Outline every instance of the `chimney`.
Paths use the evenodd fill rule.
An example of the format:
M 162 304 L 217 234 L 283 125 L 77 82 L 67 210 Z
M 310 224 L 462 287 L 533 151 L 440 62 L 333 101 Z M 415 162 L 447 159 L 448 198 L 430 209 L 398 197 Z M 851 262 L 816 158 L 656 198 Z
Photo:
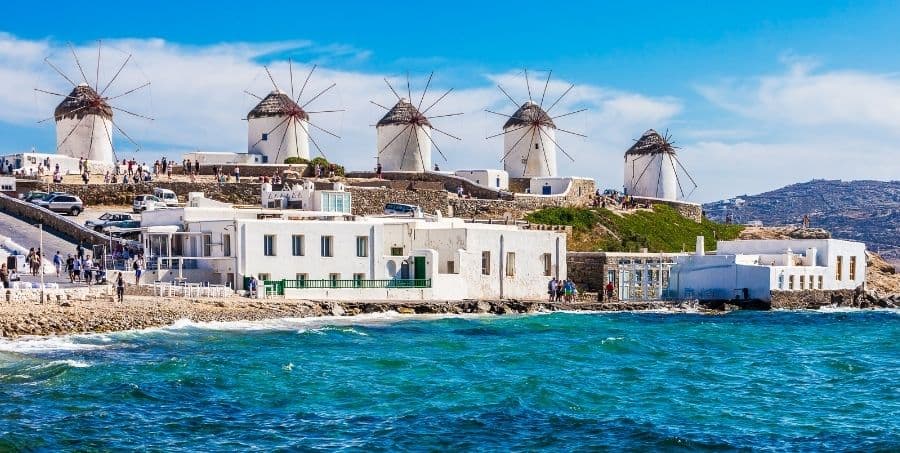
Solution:
M 698 256 L 704 256 L 705 254 L 705 249 L 704 236 L 697 236 L 696 239 L 696 244 L 695 255 Z
M 805 261 L 807 266 L 817 266 L 817 248 L 813 247 L 809 247 L 806 251 Z

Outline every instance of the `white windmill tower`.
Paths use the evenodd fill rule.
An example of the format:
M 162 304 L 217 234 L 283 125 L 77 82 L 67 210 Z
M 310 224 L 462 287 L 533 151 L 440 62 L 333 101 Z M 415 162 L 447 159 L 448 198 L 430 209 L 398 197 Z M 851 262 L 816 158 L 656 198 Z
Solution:
M 284 92 L 279 88 L 267 66 L 265 70 L 273 86 L 273 90 L 263 97 L 244 91 L 260 101 L 247 113 L 248 127 L 248 153 L 262 155 L 264 163 L 283 163 L 288 157 L 297 157 L 306 160 L 310 159 L 309 144 L 310 140 L 324 158 L 324 153 L 310 133 L 310 126 L 338 138 L 339 136 L 311 122 L 310 114 L 323 113 L 343 112 L 343 110 L 306 111 L 305 107 L 336 86 L 334 82 L 301 105 L 300 100 L 317 65 L 312 67 L 298 94 L 294 97 L 294 86 L 292 61 L 288 60 L 291 95 Z
M 668 134 L 662 135 L 650 128 L 627 150 L 624 156 L 624 188 L 627 195 L 656 198 L 668 200 L 677 200 L 686 198 L 678 173 L 679 167 L 696 189 L 697 185 L 691 176 L 677 158 L 674 146 Z
M 74 87 L 68 95 L 36 88 L 36 91 L 64 98 L 55 109 L 53 118 L 56 124 L 57 153 L 65 156 L 110 164 L 114 164 L 117 159 L 113 142 L 113 129 L 119 130 L 139 151 L 140 146 L 117 124 L 113 117 L 114 110 L 143 119 L 154 120 L 152 118 L 129 111 L 109 103 L 151 85 L 149 81 L 137 87 L 112 96 L 105 95 L 114 84 L 133 56 L 128 55 L 118 68 L 114 76 L 100 89 L 102 43 L 98 42 L 97 63 L 93 87 L 89 82 L 74 47 L 68 44 L 77 67 L 83 79 L 82 83 L 76 83 L 46 57 L 45 62 Z M 52 118 L 48 118 L 38 122 L 47 121 Z
M 432 145 L 446 161 L 446 157 L 434 141 L 432 132 L 436 131 L 455 139 L 461 139 L 434 127 L 426 113 L 441 101 L 452 89 L 450 89 L 425 109 L 420 110 L 432 78 L 433 72 L 429 77 L 424 90 L 417 105 L 413 105 L 408 76 L 407 79 L 408 97 L 400 97 L 386 78 L 386 83 L 398 100 L 392 109 L 371 101 L 388 112 L 376 123 L 378 161 L 383 171 L 425 172 L 432 169 Z M 460 115 L 460 113 L 431 116 L 431 119 Z
M 510 178 L 557 177 L 557 149 L 574 162 L 573 158 L 560 146 L 556 139 L 556 131 L 584 137 L 585 135 L 558 128 L 553 119 L 584 112 L 586 108 L 553 117 L 548 113 L 574 88 L 573 84 L 564 92 L 545 110 L 543 106 L 549 85 L 552 71 L 548 72 L 544 88 L 539 102 L 534 102 L 528 77 L 527 69 L 524 73 L 528 96 L 528 100 L 521 104 L 516 101 L 498 84 L 498 89 L 518 108 L 511 116 L 489 110 L 487 112 L 509 118 L 503 126 L 503 132 L 489 137 L 504 136 L 504 147 L 501 159 Z

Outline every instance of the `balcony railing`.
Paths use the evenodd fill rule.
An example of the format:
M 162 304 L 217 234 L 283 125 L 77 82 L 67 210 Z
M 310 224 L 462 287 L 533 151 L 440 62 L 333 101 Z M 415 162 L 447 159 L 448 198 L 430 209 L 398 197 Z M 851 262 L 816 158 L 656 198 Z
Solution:
M 283 295 L 285 289 L 373 289 L 400 288 L 404 289 L 409 288 L 431 288 L 432 283 L 431 279 L 363 279 L 341 280 L 324 279 L 316 280 L 267 280 L 262 282 L 267 294 Z

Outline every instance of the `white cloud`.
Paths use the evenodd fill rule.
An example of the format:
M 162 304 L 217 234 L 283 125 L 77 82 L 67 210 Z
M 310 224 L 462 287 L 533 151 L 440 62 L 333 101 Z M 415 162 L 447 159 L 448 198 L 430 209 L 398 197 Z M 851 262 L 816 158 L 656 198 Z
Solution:
M 151 88 L 122 98 L 120 107 L 157 118 L 152 123 L 117 112 L 116 117 L 126 131 L 153 152 L 144 153 L 147 159 L 164 153 L 174 157 L 189 149 L 246 151 L 246 123 L 241 120 L 256 100 L 242 93 L 246 89 L 263 96 L 272 87 L 259 61 L 285 55 L 309 55 L 305 62 L 293 64 L 295 85 L 298 89 L 310 68 L 310 62 L 355 61 L 368 58 L 369 52 L 337 45 L 318 46 L 307 41 L 264 43 L 226 43 L 209 46 L 187 46 L 156 39 L 130 39 L 105 42 L 100 79 L 108 79 L 129 52 L 135 57 L 108 93 L 118 92 L 151 80 Z M 658 98 L 592 85 L 578 85 L 550 112 L 555 115 L 586 107 L 589 111 L 557 120 L 560 127 L 589 135 L 588 140 L 560 133 L 559 142 L 576 160 L 575 164 L 560 156 L 560 173 L 598 177 L 600 186 L 615 187 L 621 185 L 621 154 L 644 129 L 663 126 L 681 111 L 681 102 L 672 98 Z M 369 103 L 370 99 L 388 106 L 395 101 L 379 74 L 318 68 L 304 94 L 305 100 L 334 81 L 338 86 L 309 106 L 309 110 L 343 108 L 345 113 L 315 115 L 312 121 L 343 136 L 340 142 L 322 133 L 313 135 L 330 158 L 356 170 L 372 168 L 376 151 L 374 124 L 385 111 Z M 463 139 L 459 141 L 436 134 L 437 143 L 448 157 L 448 164 L 434 157 L 445 168 L 499 167 L 503 138 L 484 139 L 500 131 L 504 118 L 483 112 L 486 107 L 512 114 L 514 107 L 494 85 L 499 82 L 520 102 L 528 98 L 522 75 L 513 71 L 502 74 L 474 74 L 468 88 L 454 90 L 430 114 L 464 112 L 464 116 L 434 119 L 435 126 Z M 31 41 L 0 34 L 0 98 L 6 107 L 0 113 L 0 121 L 32 128 L 37 120 L 51 115 L 58 98 L 33 92 L 35 86 L 66 93 L 72 87 L 42 62 L 47 55 L 73 78 L 78 72 L 64 44 L 50 41 Z M 96 64 L 96 45 L 88 43 L 76 49 L 90 79 Z M 289 91 L 288 63 L 280 59 L 269 66 L 280 88 Z M 443 81 L 438 67 L 424 104 L 428 104 L 449 88 Z M 546 107 L 569 87 L 570 83 L 554 78 L 547 90 Z M 413 100 L 419 99 L 427 74 L 413 74 Z M 542 88 L 546 74 L 534 73 L 531 78 L 534 98 Z M 53 146 L 52 124 L 45 125 L 46 146 Z M 397 91 L 406 91 L 405 79 L 392 81 Z M 120 135 L 116 146 L 131 149 Z

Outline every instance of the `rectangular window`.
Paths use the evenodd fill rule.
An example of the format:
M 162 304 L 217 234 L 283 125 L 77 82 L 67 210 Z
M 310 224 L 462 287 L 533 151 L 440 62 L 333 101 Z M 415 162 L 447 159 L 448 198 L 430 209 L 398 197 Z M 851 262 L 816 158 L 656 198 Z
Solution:
M 275 256 L 276 254 L 275 245 L 275 241 L 276 235 L 264 235 L 264 256 Z
M 788 289 L 793 291 L 794 287 L 795 275 L 790 275 L 788 281 Z
M 515 252 L 507 252 L 506 259 L 506 276 L 511 277 L 515 276 Z
M 230 234 L 223 234 L 223 239 L 222 237 L 223 245 L 223 256 L 228 257 L 232 256 L 231 255 L 231 241 Z
M 271 278 L 269 273 L 259 273 L 258 276 L 258 280 L 262 282 L 272 279 Z
M 333 241 L 333 236 L 321 236 L 321 257 L 333 257 L 333 249 L 332 245 Z
M 856 280 L 856 271 L 857 257 L 855 256 L 851 256 L 849 262 L 849 278 L 852 282 Z
M 301 282 L 305 282 L 308 278 L 308 274 L 306 273 L 299 273 L 295 274 L 295 280 Z
M 542 256 L 542 262 L 543 266 L 544 276 L 552 276 L 552 255 L 549 253 L 543 253 Z
M 450 274 L 455 274 L 455 262 L 451 260 L 447 262 L 447 273 Z
M 268 133 L 262 133 L 261 140 L 263 141 L 267 141 L 268 139 Z
M 815 276 L 809 276 L 808 287 L 808 289 L 814 289 L 815 280 Z
M 843 256 L 837 256 L 836 259 L 836 271 L 835 269 L 836 275 L 835 273 L 837 282 L 838 281 L 842 281 L 843 277 Z
M 212 243 L 211 238 L 211 234 L 203 234 L 202 238 L 203 256 L 208 257 L 212 255 L 211 250 L 211 245 Z
M 822 275 L 819 275 L 818 278 L 818 288 L 819 290 L 823 289 L 823 280 L 824 280 Z
M 363 273 L 354 273 L 353 275 L 354 287 L 358 288 L 363 286 L 363 280 L 365 280 L 365 274 Z
M 805 283 L 806 283 L 805 279 L 805 275 L 800 275 L 799 278 L 799 289 L 801 289 L 801 290 L 805 288 Z
M 337 287 L 338 283 L 340 279 L 340 274 L 338 273 L 330 273 L 329 275 L 329 279 L 331 287 Z
M 292 252 L 293 256 L 305 256 L 305 244 L 304 235 L 292 235 Z
M 368 236 L 357 236 L 356 241 L 356 257 L 368 257 Z
M 393 256 L 403 256 L 403 247 L 391 247 L 390 252 L 392 257 Z
M 491 275 L 491 260 L 490 255 L 491 255 L 490 251 L 482 251 L 482 275 Z

